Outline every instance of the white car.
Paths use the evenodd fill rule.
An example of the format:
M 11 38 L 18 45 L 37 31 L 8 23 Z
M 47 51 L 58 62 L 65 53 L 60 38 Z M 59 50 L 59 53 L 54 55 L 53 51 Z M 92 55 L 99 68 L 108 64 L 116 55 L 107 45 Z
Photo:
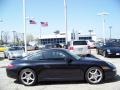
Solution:
M 87 41 L 83 40 L 85 41 L 81 40 L 83 41 L 72 41 L 70 42 L 70 46 L 68 48 L 70 51 L 78 55 L 90 55 L 91 53 L 91 52 L 88 45 L 87 46 Z

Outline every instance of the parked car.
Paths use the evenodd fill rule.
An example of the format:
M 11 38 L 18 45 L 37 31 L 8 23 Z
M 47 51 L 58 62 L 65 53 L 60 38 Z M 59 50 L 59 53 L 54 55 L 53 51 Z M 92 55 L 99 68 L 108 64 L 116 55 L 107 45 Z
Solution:
M 69 46 L 68 49 L 72 52 L 73 52 L 78 55 L 90 55 L 91 53 L 89 47 L 87 43 L 87 41 L 83 40 L 79 40 L 81 41 L 71 41 Z
M 96 45 L 94 40 L 87 40 L 86 39 L 87 43 L 91 49 L 94 48 L 96 48 Z
M 27 44 L 27 51 L 38 50 L 40 48 L 38 46 L 34 46 Z M 22 47 L 25 51 L 25 46 L 21 46 Z
M 5 52 L 3 51 L 7 50 L 8 47 L 4 45 L 0 45 L 0 52 Z
M 23 48 L 18 46 L 16 46 L 8 48 L 5 52 L 4 50 L 4 57 L 10 59 L 8 60 L 12 59 L 21 58 L 24 52 L 24 49 Z
M 56 48 L 62 48 L 62 46 L 58 43 L 55 43 L 51 44 L 47 44 L 45 45 L 45 49 Z
M 23 84 L 28 86 L 33 85 L 40 81 L 48 81 L 53 80 L 51 81 L 66 80 L 85 80 L 89 83 L 93 84 L 97 84 L 103 81 L 104 80 L 114 78 L 116 75 L 116 67 L 112 64 L 108 62 L 103 61 L 99 59 L 87 57 L 80 57 L 77 55 L 68 51 L 69 50 L 63 49 L 50 49 L 44 50 L 46 49 L 42 50 L 41 50 L 33 54 L 31 54 L 19 60 L 19 59 L 12 62 L 8 65 L 6 69 L 7 75 L 8 77 L 16 79 Z
M 120 44 L 116 43 L 114 43 L 110 42 L 112 43 L 107 42 L 109 43 L 97 45 L 96 52 L 97 50 L 97 54 L 103 55 L 105 57 L 116 56 L 120 56 Z

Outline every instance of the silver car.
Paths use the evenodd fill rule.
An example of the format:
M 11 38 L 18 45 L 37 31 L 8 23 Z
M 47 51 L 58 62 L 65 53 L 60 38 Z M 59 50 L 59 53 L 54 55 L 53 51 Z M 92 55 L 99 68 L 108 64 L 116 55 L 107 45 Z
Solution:
M 24 53 L 24 49 L 23 48 L 18 46 L 13 46 L 15 47 L 11 47 L 7 49 L 4 53 L 4 57 L 10 59 L 8 60 L 12 59 L 21 58 L 22 57 Z
M 86 55 L 90 56 L 91 53 L 88 45 L 86 44 L 88 43 L 84 40 L 79 40 L 77 41 L 72 41 L 70 42 L 70 46 L 68 47 L 69 51 L 70 51 L 78 55 Z

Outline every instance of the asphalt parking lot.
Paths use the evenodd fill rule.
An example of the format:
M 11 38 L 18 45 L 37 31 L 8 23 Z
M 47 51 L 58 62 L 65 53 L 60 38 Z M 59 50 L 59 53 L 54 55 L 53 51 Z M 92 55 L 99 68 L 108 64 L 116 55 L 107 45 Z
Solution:
M 106 61 L 112 62 L 117 67 L 117 71 L 118 77 L 117 75 L 116 79 L 108 81 L 103 82 L 102 84 L 92 85 L 87 83 L 83 81 L 78 81 L 62 82 L 40 82 L 38 85 L 34 86 L 25 86 L 21 84 L 20 84 L 15 80 L 7 77 L 6 74 L 5 68 L 7 65 L 7 64 L 11 62 L 11 61 L 2 58 L 3 54 L 1 52 L 0 55 L 0 90 L 25 90 L 23 89 L 28 90 L 120 90 L 120 57 L 118 58 L 104 58 L 103 56 L 97 55 L 95 50 L 92 50 L 92 53 L 93 57 L 99 58 Z

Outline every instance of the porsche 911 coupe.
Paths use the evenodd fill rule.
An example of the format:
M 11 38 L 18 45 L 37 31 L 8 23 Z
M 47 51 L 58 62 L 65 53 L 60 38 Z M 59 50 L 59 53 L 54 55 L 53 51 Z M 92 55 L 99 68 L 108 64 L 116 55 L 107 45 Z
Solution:
M 8 65 L 6 69 L 7 75 L 8 77 L 16 79 L 23 84 L 28 86 L 35 85 L 37 82 L 42 81 L 54 81 L 73 80 L 85 80 L 89 83 L 93 84 L 97 84 L 103 81 L 104 80 L 114 78 L 116 75 L 116 68 L 112 63 L 106 62 L 102 60 L 94 58 L 86 57 L 81 57 L 76 55 L 72 53 L 67 50 L 63 49 L 45 49 L 47 50 L 42 50 L 35 53 L 29 55 L 21 59 L 16 60 L 12 62 Z

